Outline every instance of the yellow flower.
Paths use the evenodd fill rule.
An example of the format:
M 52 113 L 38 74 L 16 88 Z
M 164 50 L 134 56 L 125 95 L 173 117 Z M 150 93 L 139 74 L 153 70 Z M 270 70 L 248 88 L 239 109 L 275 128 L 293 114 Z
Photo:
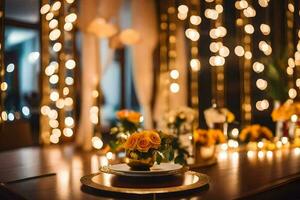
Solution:
M 159 147 L 161 143 L 161 139 L 158 133 L 154 131 L 145 131 L 149 138 L 153 148 L 157 148 L 155 149 L 159 148 Z
M 127 121 L 131 122 L 136 124 L 141 122 L 140 121 L 142 116 L 139 112 L 137 112 L 130 110 L 121 110 L 117 112 L 116 115 L 119 120 L 129 120 Z
M 214 145 L 217 143 L 222 143 L 226 142 L 226 139 L 222 131 L 217 129 L 211 129 L 207 130 L 201 129 L 197 129 L 199 130 L 195 130 L 193 136 L 194 134 L 194 139 L 195 143 L 197 143 L 205 146 L 209 146 Z
M 141 133 L 140 137 L 139 137 L 137 142 L 136 149 L 141 152 L 148 152 L 149 150 L 152 146 L 150 139 L 147 135 L 148 134 Z
M 205 144 L 206 144 L 208 139 L 207 130 L 201 129 L 196 129 L 198 130 L 194 130 L 193 137 L 194 135 L 194 140 L 196 143 Z
M 286 121 L 290 120 L 291 116 L 295 114 L 295 115 L 299 116 L 300 114 L 300 103 L 298 102 L 292 102 L 288 101 L 276 109 L 274 109 L 271 115 L 274 122 L 275 121 Z
M 126 149 L 130 149 L 131 150 L 135 149 L 139 138 L 141 134 L 137 132 L 135 133 L 134 133 L 130 136 L 129 137 L 126 141 L 124 145 L 125 150 Z
M 245 142 L 249 135 L 250 141 L 258 141 L 260 139 L 264 138 L 268 140 L 269 140 L 273 139 L 273 135 L 270 129 L 264 126 L 261 126 L 257 124 L 253 124 L 255 125 L 246 126 L 241 132 L 239 136 L 240 140 Z
M 229 111 L 227 113 L 227 122 L 230 123 L 234 121 L 235 119 L 235 117 L 233 113 Z

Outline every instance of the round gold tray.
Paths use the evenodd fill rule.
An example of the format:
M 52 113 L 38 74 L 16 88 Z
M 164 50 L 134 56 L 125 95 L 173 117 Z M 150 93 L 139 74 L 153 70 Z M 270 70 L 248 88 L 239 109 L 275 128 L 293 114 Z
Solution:
M 192 171 L 188 171 L 181 175 L 161 177 L 162 178 L 154 177 L 130 177 L 118 176 L 102 172 L 94 174 L 83 176 L 80 180 L 83 185 L 87 187 L 105 192 L 124 194 L 134 194 L 143 195 L 156 194 L 171 193 L 175 193 L 198 189 L 205 186 L 209 185 L 209 179 L 207 175 L 199 173 Z

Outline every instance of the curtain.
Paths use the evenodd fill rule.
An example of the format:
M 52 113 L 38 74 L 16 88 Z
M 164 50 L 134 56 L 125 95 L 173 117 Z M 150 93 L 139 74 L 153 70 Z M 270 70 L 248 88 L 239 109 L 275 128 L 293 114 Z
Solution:
M 76 144 L 81 147 L 85 150 L 90 150 L 92 147 L 91 140 L 93 136 L 93 125 L 90 120 L 90 109 L 93 105 L 93 99 L 92 94 L 93 90 L 97 87 L 101 79 L 100 54 L 100 40 L 96 36 L 95 32 L 88 32 L 88 27 L 95 19 L 99 18 L 103 18 L 109 21 L 116 21 L 122 0 L 113 0 L 115 1 L 107 0 L 89 0 L 81 4 L 80 8 L 79 23 L 79 27 L 82 32 L 82 97 L 81 113 L 77 136 L 76 139 Z
M 137 44 L 133 45 L 132 49 L 133 57 L 133 71 L 135 87 L 138 99 L 142 109 L 144 117 L 144 125 L 146 129 L 152 128 L 153 123 L 152 119 L 151 100 L 152 96 L 153 80 L 153 53 L 156 46 L 158 37 L 157 32 L 155 1 L 153 0 L 132 0 L 132 28 L 140 33 L 141 39 Z

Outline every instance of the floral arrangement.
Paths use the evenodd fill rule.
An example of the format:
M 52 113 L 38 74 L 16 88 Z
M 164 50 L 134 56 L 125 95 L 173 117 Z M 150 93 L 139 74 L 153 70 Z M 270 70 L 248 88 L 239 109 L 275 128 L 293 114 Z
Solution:
M 211 129 L 207 130 L 201 129 L 196 129 L 193 134 L 194 142 L 202 146 L 212 146 L 216 144 L 223 143 L 227 142 L 226 141 L 226 138 L 221 130 L 217 129 Z
M 179 108 L 172 110 L 165 114 L 164 118 L 163 122 L 164 121 L 168 129 L 170 129 L 172 133 L 176 134 L 174 135 L 179 135 L 183 133 L 185 133 L 192 130 L 193 129 L 193 125 L 196 115 L 195 111 L 191 108 L 187 107 L 179 107 Z
M 116 126 L 112 128 L 111 127 L 111 132 L 112 138 L 109 144 L 112 150 L 113 151 L 117 151 L 121 149 L 122 149 L 122 145 L 127 139 L 131 134 L 137 131 L 141 128 L 142 117 L 141 113 L 135 111 L 129 110 L 121 110 L 116 113 L 116 117 L 118 121 Z
M 234 122 L 235 118 L 234 114 L 226 108 L 220 108 L 212 107 L 204 111 L 205 119 L 208 126 L 212 128 L 214 123 L 230 123 Z
M 125 129 L 128 131 L 135 131 L 139 128 L 143 118 L 142 117 L 141 113 L 134 111 L 124 109 L 126 110 L 121 110 L 116 113 L 116 116 L 117 118 Z
M 136 132 L 130 135 L 126 141 L 123 146 L 126 151 L 127 163 L 130 167 L 135 168 L 146 169 L 152 166 L 156 161 L 159 165 L 162 162 L 168 162 L 174 160 L 175 163 L 185 164 L 184 159 L 183 161 L 180 154 L 175 155 L 174 146 L 176 145 L 176 141 L 172 135 L 169 135 L 159 131 L 151 130 L 141 130 L 143 131 Z
M 239 136 L 239 139 L 244 142 L 246 141 L 257 142 L 263 140 L 261 139 L 271 140 L 273 139 L 273 135 L 271 130 L 268 128 L 264 126 L 262 126 L 258 124 L 253 124 L 255 125 L 250 125 L 244 128 L 241 132 Z
M 300 102 L 295 102 L 287 101 L 279 107 L 273 110 L 272 114 L 271 114 L 273 121 L 289 121 L 291 119 L 292 115 L 296 115 L 299 116 L 300 114 Z

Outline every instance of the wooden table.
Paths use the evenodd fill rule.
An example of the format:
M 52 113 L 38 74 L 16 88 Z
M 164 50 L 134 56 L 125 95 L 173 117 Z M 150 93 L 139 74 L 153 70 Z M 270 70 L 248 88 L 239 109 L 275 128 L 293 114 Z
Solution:
M 33 147 L 4 152 L 0 153 L 0 182 L 5 183 L 0 188 L 0 199 L 18 198 L 33 199 L 86 199 L 117 199 L 116 197 L 112 198 L 83 192 L 81 187 L 80 178 L 84 175 L 97 172 L 100 165 L 107 164 L 108 160 L 104 157 L 90 152 L 82 152 L 74 149 L 73 146 L 52 146 L 43 148 Z M 208 188 L 192 193 L 174 197 L 167 199 L 179 199 L 183 197 L 187 199 L 235 199 L 239 198 L 262 199 L 272 198 L 273 199 L 281 199 L 289 197 L 300 198 L 300 149 L 291 149 L 272 152 L 239 152 L 220 153 L 218 156 L 218 164 L 204 169 L 194 169 L 210 176 L 211 182 Z M 49 175 L 47 176 L 25 180 L 17 180 L 41 175 Z

